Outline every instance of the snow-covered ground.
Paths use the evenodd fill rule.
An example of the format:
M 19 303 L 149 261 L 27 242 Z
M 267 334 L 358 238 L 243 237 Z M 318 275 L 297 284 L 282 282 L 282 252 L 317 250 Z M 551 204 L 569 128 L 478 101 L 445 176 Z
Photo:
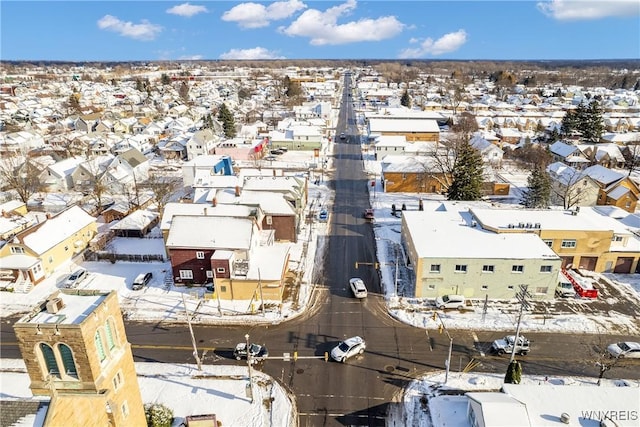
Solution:
M 81 266 L 89 270 L 91 276 L 78 287 L 88 289 L 111 290 L 117 291 L 124 316 L 129 319 L 144 321 L 186 322 L 186 312 L 195 317 L 193 322 L 215 324 L 278 323 L 299 315 L 304 311 L 314 285 L 313 262 L 323 249 L 323 237 L 328 231 L 328 224 L 315 222 L 302 225 L 300 242 L 293 245 L 291 252 L 291 269 L 303 273 L 296 301 L 289 300 L 281 307 L 259 311 L 248 301 L 221 301 L 213 298 L 202 289 L 166 285 L 164 278 L 170 271 L 170 263 L 82 262 Z M 224 425 L 291 425 L 291 407 L 284 409 L 286 397 L 273 380 L 260 381 L 260 396 L 251 403 L 245 396 L 246 379 L 215 378 L 221 374 L 243 376 L 246 371 L 235 366 L 207 366 L 205 378 L 191 365 L 137 364 L 144 401 L 168 403 L 178 417 L 203 412 L 215 412 Z M 402 321 L 420 328 L 437 328 L 429 302 L 403 296 L 412 294 L 404 266 L 395 264 L 400 250 L 400 219 L 391 214 L 391 205 L 417 208 L 418 198 L 416 194 L 384 193 L 378 181 L 371 191 L 371 203 L 376 212 L 375 231 L 382 289 L 391 315 Z M 549 310 L 544 314 L 527 313 L 523 318 L 522 331 L 587 332 L 600 333 L 604 330 L 624 331 L 631 336 L 640 336 L 640 321 L 635 317 L 613 312 L 598 315 L 583 313 L 553 315 L 553 303 L 549 303 Z M 472 310 L 440 313 L 440 317 L 449 329 L 470 329 L 514 331 L 516 316 L 509 302 L 489 304 L 486 311 L 477 303 Z M 77 266 L 71 262 L 26 294 L 0 292 L 0 316 L 5 317 L 25 312 L 52 293 Z M 158 238 L 117 238 L 111 243 L 110 250 L 116 253 L 164 254 L 163 239 Z M 309 209 L 317 213 L 320 207 L 330 207 L 332 196 L 325 173 L 310 172 Z M 640 296 L 640 275 L 608 275 L 602 275 L 612 285 Z M 13 392 L 14 378 L 6 376 L 7 361 L 3 358 L 0 376 L 0 397 L 30 396 L 27 378 L 24 393 Z M 147 271 L 154 273 L 150 285 L 139 291 L 131 291 L 131 283 L 138 274 Z M 438 376 L 412 384 L 417 394 L 427 395 L 433 388 L 431 382 L 442 383 Z M 526 176 L 509 171 L 512 186 L 526 185 Z M 287 163 L 308 162 L 309 152 L 297 160 L 295 151 L 285 154 Z M 413 411 L 420 414 L 413 425 L 430 426 L 426 411 Z M 487 385 L 496 376 L 474 373 L 475 381 Z M 379 173 L 374 162 L 365 161 L 365 166 L 373 179 Z M 459 377 L 462 383 L 459 388 L 467 387 L 472 379 L 451 373 L 450 382 Z M 171 393 L 167 393 L 164 379 L 173 377 Z M 173 393 L 174 387 L 185 387 L 184 393 Z M 270 404 L 264 403 L 275 394 L 277 398 Z M 516 183 L 516 178 L 523 176 L 525 182 Z M 447 422 L 439 425 L 467 425 Z M 405 405 L 418 405 L 414 399 Z M 588 306 L 589 300 L 576 302 Z M 499 389 L 500 376 L 494 387 Z M 571 381 L 594 381 L 576 379 Z

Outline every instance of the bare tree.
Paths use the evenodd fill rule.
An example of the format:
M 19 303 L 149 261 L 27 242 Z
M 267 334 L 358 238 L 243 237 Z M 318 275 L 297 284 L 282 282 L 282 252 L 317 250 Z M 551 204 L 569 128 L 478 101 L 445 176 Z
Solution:
M 586 186 L 580 184 L 583 180 L 587 180 L 591 179 L 580 171 L 572 168 L 568 168 L 559 175 L 553 174 L 551 185 L 551 189 L 552 199 L 555 204 L 559 202 L 563 205 L 564 209 L 570 209 L 571 207 L 578 206 L 587 199 L 589 193 L 585 190 Z
M 21 200 L 26 204 L 31 196 L 42 189 L 42 185 L 39 176 L 41 172 L 40 167 L 36 164 L 27 156 L 15 153 L 4 153 L 0 162 L 0 180 L 2 183 L 2 188 L 16 191 Z
M 162 216 L 165 206 L 172 198 L 181 185 L 181 179 L 177 177 L 169 176 L 164 175 L 158 172 L 150 172 L 148 179 L 143 186 L 148 189 L 153 193 L 154 200 L 157 206 L 159 215 Z
M 634 141 L 627 144 L 622 151 L 622 153 L 625 158 L 625 167 L 628 171 L 628 175 L 640 169 L 640 141 Z
M 103 209 L 103 204 L 105 196 L 108 194 L 108 185 L 105 181 L 104 176 L 106 169 L 105 161 L 98 156 L 86 159 L 88 160 L 81 164 L 80 175 L 77 183 L 75 184 L 77 189 L 81 191 L 92 200 L 93 200 L 96 206 L 96 212 L 101 213 Z

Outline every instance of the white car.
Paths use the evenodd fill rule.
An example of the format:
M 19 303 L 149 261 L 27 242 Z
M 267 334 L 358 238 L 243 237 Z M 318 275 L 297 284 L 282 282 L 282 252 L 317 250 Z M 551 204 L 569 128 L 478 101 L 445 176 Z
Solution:
M 610 355 L 615 358 L 640 358 L 640 342 L 620 342 L 618 343 L 614 343 L 608 346 L 607 349 Z
M 362 279 L 358 278 L 351 278 L 349 281 L 350 287 L 353 293 L 356 298 L 363 298 L 367 297 L 367 289 Z
M 355 336 L 345 340 L 341 342 L 335 347 L 332 349 L 331 354 L 332 359 L 339 362 L 344 362 L 351 357 L 360 354 L 364 353 L 366 348 L 366 344 L 364 340 L 359 336 Z
M 74 288 L 78 286 L 81 282 L 87 278 L 88 272 L 84 268 L 80 268 L 72 273 L 65 282 L 64 287 L 67 288 Z
M 435 301 L 436 307 L 440 309 L 463 309 L 465 305 L 465 297 L 461 295 L 452 295 L 448 294 L 450 295 L 445 295 L 437 297 Z

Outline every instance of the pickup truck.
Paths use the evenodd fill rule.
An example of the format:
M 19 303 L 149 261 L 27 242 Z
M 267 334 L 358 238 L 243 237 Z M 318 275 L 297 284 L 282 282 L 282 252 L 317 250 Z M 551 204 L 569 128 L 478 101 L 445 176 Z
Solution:
M 511 354 L 513 352 L 515 340 L 514 334 L 509 336 L 505 336 L 504 338 L 496 340 L 492 343 L 491 350 L 499 355 L 507 354 Z M 515 353 L 524 356 L 529 352 L 530 348 L 530 341 L 523 336 L 519 336 L 517 345 L 515 347 Z

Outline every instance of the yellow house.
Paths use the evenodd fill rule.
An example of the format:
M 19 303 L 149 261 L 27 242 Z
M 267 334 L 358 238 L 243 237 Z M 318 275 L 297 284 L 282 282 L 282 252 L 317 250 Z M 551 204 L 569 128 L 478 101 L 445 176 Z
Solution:
M 30 227 L 19 233 L 4 246 L 0 250 L 0 270 L 10 270 L 14 272 L 14 278 L 36 284 L 53 273 L 60 266 L 82 252 L 97 233 L 96 219 L 78 206 L 73 206 L 54 216 L 47 215 L 45 220 Z

